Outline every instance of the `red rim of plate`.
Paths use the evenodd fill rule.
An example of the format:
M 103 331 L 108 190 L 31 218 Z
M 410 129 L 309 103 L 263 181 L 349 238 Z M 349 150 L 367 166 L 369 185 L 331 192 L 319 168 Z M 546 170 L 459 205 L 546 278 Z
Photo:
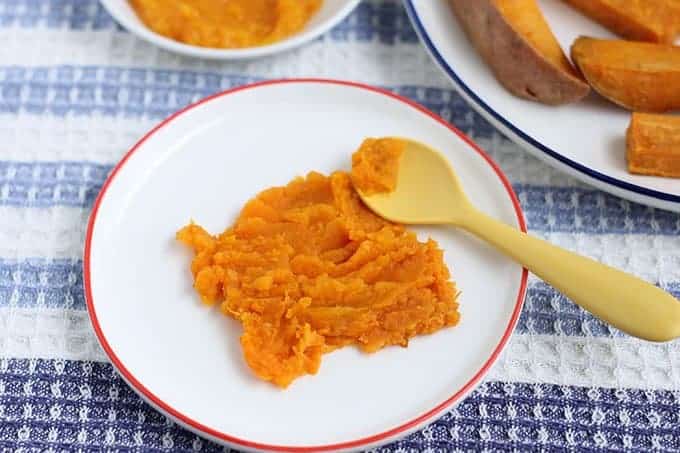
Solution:
M 328 84 L 346 86 L 381 94 L 401 102 L 425 114 L 446 127 L 464 141 L 490 165 L 501 181 L 511 199 L 521 231 L 526 232 L 526 224 L 519 201 L 506 176 L 491 157 L 460 131 L 437 115 L 412 101 L 386 90 L 355 82 L 328 79 L 300 78 L 296 79 L 272 80 L 242 86 L 209 96 L 180 110 L 161 122 L 140 139 L 124 156 L 107 178 L 95 202 L 90 217 L 85 241 L 84 258 L 84 283 L 87 309 L 97 337 L 102 347 L 117 370 L 132 388 L 158 409 L 172 417 L 186 427 L 205 436 L 241 447 L 261 450 L 295 452 L 314 452 L 361 448 L 405 434 L 426 423 L 461 399 L 476 386 L 494 363 L 511 335 L 518 320 L 526 292 L 528 273 L 524 268 L 514 309 L 510 320 L 500 341 L 484 364 L 466 384 L 459 389 L 450 397 L 430 410 L 398 426 L 374 435 L 340 443 L 314 446 L 292 446 L 270 445 L 241 439 L 208 427 L 188 417 L 167 404 L 155 395 L 130 373 L 117 356 L 108 342 L 99 324 L 92 295 L 90 261 L 92 239 L 98 211 L 109 187 L 120 170 L 131 156 L 156 132 L 184 113 L 214 99 L 242 91 L 270 85 L 298 83 Z

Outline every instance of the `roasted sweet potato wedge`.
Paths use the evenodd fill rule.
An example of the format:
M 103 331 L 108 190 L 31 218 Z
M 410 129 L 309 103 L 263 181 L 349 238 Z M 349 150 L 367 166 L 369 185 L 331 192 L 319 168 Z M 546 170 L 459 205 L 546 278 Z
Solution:
M 503 86 L 517 96 L 547 104 L 555 105 L 573 102 L 585 97 L 589 91 L 589 87 L 570 63 L 552 32 L 535 0 L 449 0 L 451 7 L 472 43 Z
M 680 178 L 680 117 L 667 115 L 633 113 L 627 133 L 627 149 L 626 154 L 629 172 L 639 174 Z
M 680 0 L 565 0 L 564 1 L 617 34 L 627 39 L 660 43 L 672 43 L 680 32 Z
M 584 37 L 579 37 L 571 47 L 572 59 L 593 88 L 607 99 L 633 111 L 662 112 L 680 108 L 680 47 L 669 45 L 617 40 L 606 40 Z

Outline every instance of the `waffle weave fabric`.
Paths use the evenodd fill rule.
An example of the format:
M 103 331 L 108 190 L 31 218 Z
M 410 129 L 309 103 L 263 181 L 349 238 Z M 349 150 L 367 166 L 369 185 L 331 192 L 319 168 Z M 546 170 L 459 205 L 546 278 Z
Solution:
M 174 111 L 209 94 L 254 81 L 295 76 L 351 79 L 383 87 L 416 101 L 450 121 L 486 149 L 508 175 L 520 199 L 531 233 L 653 281 L 680 297 L 680 215 L 637 205 L 592 189 L 530 157 L 491 126 L 464 102 L 426 55 L 398 0 L 364 0 L 346 20 L 318 40 L 290 53 L 247 62 L 209 62 L 172 55 L 143 42 L 121 29 L 96 0 L 0 0 L 0 451 L 221 451 L 225 449 L 182 429 L 148 406 L 119 378 L 98 345 L 86 313 L 81 272 L 84 233 L 90 208 L 109 171 L 126 150 L 147 130 Z M 530 279 L 526 302 L 515 336 L 480 388 L 438 421 L 398 442 L 376 449 L 381 452 L 609 450 L 680 451 L 680 342 L 654 344 L 637 341 L 599 322 L 540 281 Z

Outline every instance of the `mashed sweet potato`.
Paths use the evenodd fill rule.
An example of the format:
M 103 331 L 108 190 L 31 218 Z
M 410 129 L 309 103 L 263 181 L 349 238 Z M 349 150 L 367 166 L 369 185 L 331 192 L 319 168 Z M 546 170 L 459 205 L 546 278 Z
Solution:
M 358 190 L 367 195 L 392 191 L 396 188 L 400 158 L 406 145 L 406 141 L 395 138 L 386 138 L 376 139 L 370 138 L 365 140 L 359 150 L 352 155 L 352 182 Z
M 456 290 L 443 259 L 443 253 L 434 241 L 419 242 L 414 234 L 402 226 L 385 221 L 368 210 L 359 199 L 348 173 L 336 172 L 329 176 L 313 172 L 302 178 L 297 178 L 286 186 L 267 189 L 246 204 L 233 226 L 215 237 L 196 224 L 190 224 L 177 233 L 177 239 L 193 248 L 195 255 L 191 266 L 195 288 L 206 304 L 219 304 L 222 312 L 241 321 L 244 327 L 241 343 L 246 362 L 258 377 L 285 388 L 298 376 L 317 373 L 322 354 L 346 345 L 355 345 L 365 352 L 373 352 L 389 345 L 407 346 L 410 338 L 457 324 L 459 317 Z M 365 142 L 366 147 L 374 147 L 376 142 Z
M 140 0 L 130 0 L 131 5 L 141 20 L 152 30 L 159 34 L 184 43 L 203 47 L 222 48 L 240 48 L 258 46 L 272 43 L 283 39 L 301 30 L 321 5 L 322 0 Z

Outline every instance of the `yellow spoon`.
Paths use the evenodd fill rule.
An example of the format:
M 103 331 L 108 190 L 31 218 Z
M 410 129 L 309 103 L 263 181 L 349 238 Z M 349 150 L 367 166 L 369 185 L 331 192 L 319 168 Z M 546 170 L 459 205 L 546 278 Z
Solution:
M 633 336 L 652 341 L 667 341 L 680 336 L 680 302 L 659 288 L 631 275 L 548 243 L 491 218 L 475 208 L 465 194 L 456 175 L 444 156 L 421 143 L 407 139 L 407 146 L 400 159 L 397 186 L 393 192 L 360 196 L 367 206 L 377 214 L 389 220 L 406 224 L 450 224 L 461 228 L 491 244 L 564 294 L 574 302 L 611 325 Z

